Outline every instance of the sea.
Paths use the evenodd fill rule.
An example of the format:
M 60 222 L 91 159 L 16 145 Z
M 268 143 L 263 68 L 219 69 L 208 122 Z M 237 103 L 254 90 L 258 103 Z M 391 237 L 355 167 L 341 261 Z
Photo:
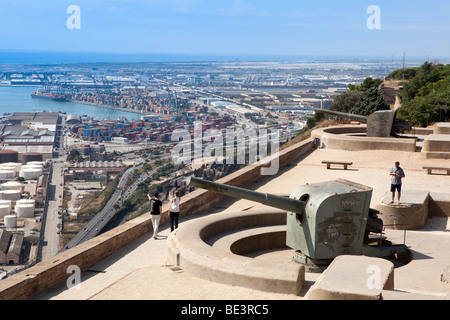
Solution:
M 348 61 L 374 59 L 376 60 L 385 59 L 385 57 L 349 57 L 326 55 L 322 56 L 318 55 L 313 56 L 299 55 L 266 55 L 262 54 L 244 55 L 240 54 L 234 55 L 230 54 L 218 55 L 160 54 L 131 54 L 109 53 L 80 52 L 42 51 L 21 51 L 0 49 L 0 65 L 29 64 L 67 64 L 90 63 L 183 63 L 206 62 L 225 62 L 246 61 L 250 62 L 265 61 L 331 61 Z
M 24 112 L 43 111 L 60 112 L 68 114 L 76 114 L 81 116 L 85 115 L 102 120 L 107 119 L 112 120 L 121 118 L 125 118 L 128 120 L 137 120 L 142 116 L 137 113 L 123 111 L 77 103 L 69 102 L 56 101 L 31 97 L 31 93 L 39 88 L 38 87 L 26 86 L 22 87 L 10 86 L 0 86 L 0 115 L 4 115 L 5 113 Z

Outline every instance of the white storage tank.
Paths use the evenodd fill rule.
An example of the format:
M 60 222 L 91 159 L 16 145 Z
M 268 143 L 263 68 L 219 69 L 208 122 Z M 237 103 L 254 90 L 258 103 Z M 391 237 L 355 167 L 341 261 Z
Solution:
M 0 205 L 9 205 L 11 208 L 11 202 L 12 204 L 11 200 L 0 200 Z
M 16 228 L 17 226 L 17 216 L 15 215 L 6 215 L 4 218 L 4 223 L 7 228 Z
M 16 203 L 15 208 L 15 212 L 17 215 L 17 217 L 24 218 L 30 218 L 34 217 L 35 205 L 35 200 L 18 200 Z
M 28 164 L 24 165 L 20 168 L 43 168 L 43 165 L 38 163 L 30 163 Z
M 0 200 L 0 207 L 7 207 L 9 211 L 11 211 L 12 205 L 12 201 L 10 200 Z
M 25 164 L 27 165 L 38 165 L 43 167 L 45 164 L 45 162 L 41 161 L 30 161 Z
M 11 211 L 11 206 L 9 205 L 0 205 L 0 218 L 4 218 L 6 215 L 10 215 Z
M 6 163 L 0 164 L 0 169 L 5 169 L 9 170 L 14 169 L 15 173 L 17 174 L 19 171 L 22 165 L 21 163 L 15 163 L 10 162 Z
M 9 181 L 0 185 L 1 190 L 18 190 L 22 192 L 24 188 L 24 185 L 21 183 L 17 181 Z
M 43 170 L 44 169 L 40 166 L 30 165 L 31 166 L 26 165 L 28 166 L 24 166 L 21 168 L 19 173 L 25 170 L 38 170 L 42 172 Z
M 2 190 L 4 191 L 0 191 L 0 200 L 11 200 L 15 201 L 20 199 L 22 192 L 18 190 Z
M 0 170 L 9 170 L 16 171 L 16 167 L 12 166 L 8 166 L 2 165 L 0 166 Z
M 0 166 L 17 167 L 15 168 L 21 169 L 19 168 L 23 165 L 21 163 L 15 162 L 5 162 L 7 163 L 2 163 Z
M 26 180 L 30 180 L 37 179 L 38 177 L 42 175 L 43 168 L 33 168 L 35 167 L 26 168 L 26 166 L 23 166 L 20 171 L 19 176 L 24 178 Z
M 0 180 L 10 180 L 14 178 L 15 176 L 15 172 L 14 170 L 10 170 L 0 169 Z
M 33 205 L 35 204 L 35 200 L 33 199 L 21 199 L 16 202 L 19 204 L 33 204 Z

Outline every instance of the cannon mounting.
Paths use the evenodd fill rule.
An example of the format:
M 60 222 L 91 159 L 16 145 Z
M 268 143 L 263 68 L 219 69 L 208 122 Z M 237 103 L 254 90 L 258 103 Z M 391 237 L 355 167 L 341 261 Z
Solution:
M 187 180 L 188 185 L 208 190 L 240 199 L 245 199 L 287 211 L 286 227 L 286 245 L 295 250 L 293 259 L 310 267 L 311 271 L 321 271 L 338 255 L 363 255 L 379 257 L 387 257 L 407 251 L 407 247 L 403 245 L 392 245 L 388 242 L 387 246 L 371 244 L 369 234 L 374 232 L 381 233 L 383 229 L 383 221 L 377 218 L 375 210 L 369 208 L 372 193 L 372 189 L 366 186 L 342 179 L 331 181 L 304 185 L 294 190 L 289 198 L 258 192 L 192 177 Z

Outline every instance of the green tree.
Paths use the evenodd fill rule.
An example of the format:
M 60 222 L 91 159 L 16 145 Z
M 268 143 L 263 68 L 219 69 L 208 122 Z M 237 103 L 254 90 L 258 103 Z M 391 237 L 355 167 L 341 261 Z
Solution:
M 367 116 L 376 111 L 381 110 L 386 110 L 390 107 L 385 104 L 382 91 L 378 88 L 384 80 L 378 79 L 374 79 L 367 77 L 361 85 L 349 85 L 349 91 L 346 92 L 336 97 L 330 110 Z
M 362 100 L 357 103 L 357 105 L 350 110 L 350 113 L 357 114 L 365 116 L 368 116 L 373 113 L 380 110 L 388 110 L 389 106 L 384 102 L 383 94 L 380 89 L 376 87 L 372 87 L 366 90 Z
M 67 160 L 72 161 L 80 162 L 84 161 L 84 159 L 82 155 L 80 154 L 78 150 L 73 149 L 73 150 L 70 151 L 68 157 L 67 155 Z
M 427 95 L 415 98 L 407 103 L 401 108 L 399 110 L 398 116 L 407 120 L 412 126 L 425 127 L 429 125 L 430 123 L 440 121 L 445 121 L 450 118 L 450 113 L 447 111 L 450 106 L 450 91 L 447 90 L 443 91 L 435 91 Z
M 403 91 L 401 95 L 402 103 L 410 101 L 414 99 L 423 87 L 424 87 L 431 83 L 435 83 L 450 76 L 450 65 L 442 66 L 444 65 L 434 65 L 431 63 L 425 62 L 422 66 L 416 69 L 416 75 L 408 82 L 404 86 Z
M 386 80 L 409 80 L 415 77 L 417 73 L 417 68 L 402 68 L 404 69 L 400 69 L 393 71 L 388 77 L 387 75 Z
M 370 77 L 369 77 L 365 79 L 362 84 L 358 86 L 354 85 L 351 85 L 349 86 L 351 90 L 356 90 L 360 91 L 365 92 L 371 89 L 376 88 L 377 88 L 382 84 L 383 80 L 381 79 L 374 79 Z
M 355 107 L 363 100 L 364 94 L 363 92 L 356 90 L 351 90 L 341 94 L 334 99 L 333 104 L 330 108 L 330 110 L 346 113 L 349 113 L 351 109 Z
M 408 121 L 411 125 L 425 127 L 433 122 L 440 121 L 447 121 L 450 117 L 448 110 L 450 103 L 450 65 L 436 65 L 426 62 L 421 67 L 415 68 L 415 76 L 408 82 L 404 84 L 404 88 L 401 95 L 402 107 L 399 111 L 398 115 Z

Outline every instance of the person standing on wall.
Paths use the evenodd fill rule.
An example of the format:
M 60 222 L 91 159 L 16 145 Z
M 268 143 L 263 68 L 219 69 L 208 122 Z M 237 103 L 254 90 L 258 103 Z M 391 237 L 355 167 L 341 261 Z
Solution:
M 153 226 L 153 239 L 157 239 L 160 220 L 160 219 L 162 212 L 162 203 L 159 199 L 159 194 L 155 193 L 153 198 L 151 198 L 150 194 L 147 194 L 148 197 L 151 203 L 151 212 L 150 210 L 152 224 Z
M 179 195 L 179 191 L 174 191 L 174 195 L 171 199 L 170 208 L 170 214 L 171 228 L 171 232 L 178 228 L 178 222 L 180 211 L 179 205 L 180 201 Z
M 405 174 L 402 168 L 401 169 L 400 164 L 397 160 L 397 162 L 395 162 L 395 167 L 394 167 L 390 170 L 391 182 L 392 201 L 389 203 L 394 203 L 395 196 L 395 192 L 397 189 L 398 195 L 398 203 L 400 204 L 402 182 L 402 178 L 406 177 L 405 176 Z

